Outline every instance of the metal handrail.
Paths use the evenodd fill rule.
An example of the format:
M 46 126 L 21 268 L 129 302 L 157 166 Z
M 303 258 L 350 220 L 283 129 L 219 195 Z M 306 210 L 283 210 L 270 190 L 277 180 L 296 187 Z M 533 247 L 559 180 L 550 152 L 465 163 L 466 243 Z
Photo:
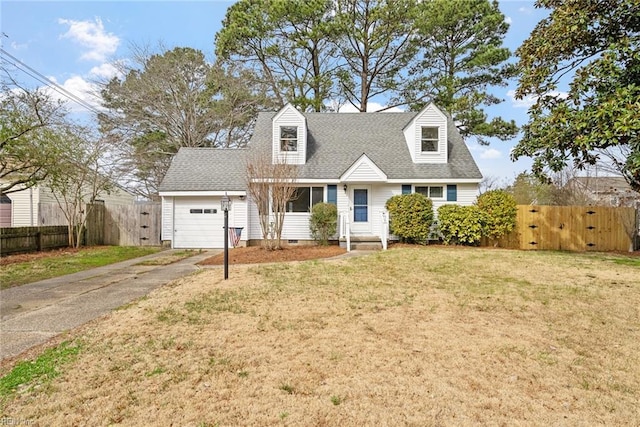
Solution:
M 388 221 L 388 215 L 386 211 L 382 211 L 381 214 L 381 222 L 382 220 L 381 229 L 381 239 L 383 250 L 387 250 L 389 232 Z
M 349 216 L 348 212 L 341 212 L 339 217 L 340 221 L 340 238 L 346 238 L 346 243 L 347 251 L 349 252 L 351 251 L 350 234 L 350 229 Z

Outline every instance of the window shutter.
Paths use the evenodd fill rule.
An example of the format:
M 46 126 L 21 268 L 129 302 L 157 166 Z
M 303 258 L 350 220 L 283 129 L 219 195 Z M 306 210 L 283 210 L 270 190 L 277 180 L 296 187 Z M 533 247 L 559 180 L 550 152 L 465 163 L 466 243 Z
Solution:
M 411 185 L 402 185 L 402 194 L 411 194 Z
M 337 185 L 328 185 L 327 188 L 327 203 L 337 205 Z
M 457 201 L 457 185 L 447 185 L 447 201 Z

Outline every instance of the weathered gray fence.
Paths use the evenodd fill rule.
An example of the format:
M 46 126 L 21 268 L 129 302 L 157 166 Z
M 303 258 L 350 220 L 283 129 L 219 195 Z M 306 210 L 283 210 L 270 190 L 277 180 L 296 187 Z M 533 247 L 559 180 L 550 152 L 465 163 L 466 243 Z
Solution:
M 160 238 L 161 226 L 161 204 L 152 202 L 127 205 L 115 205 L 95 204 L 87 206 L 88 215 L 82 243 L 87 246 L 104 245 L 129 246 L 157 246 L 161 244 Z M 2 256 L 11 254 L 32 252 L 68 246 L 68 234 L 66 224 L 56 226 L 18 227 L 2 228 L 0 232 L 0 252 Z M 54 206 L 41 204 L 44 222 L 57 222 L 62 211 L 57 211 Z
M 67 220 L 65 216 L 63 211 L 57 203 L 40 203 L 38 207 L 38 226 L 67 225 Z
M 86 222 L 92 224 L 87 231 L 87 242 L 99 241 L 101 236 L 102 244 L 108 245 L 131 246 L 157 246 L 161 244 L 160 238 L 161 226 L 161 204 L 149 202 L 130 205 L 95 205 L 91 212 L 91 219 Z M 98 227 L 101 222 L 103 227 Z
M 68 228 L 65 226 L 41 226 L 39 227 L 13 227 L 0 229 L 0 255 L 4 256 L 12 254 L 32 252 L 63 247 L 68 247 Z

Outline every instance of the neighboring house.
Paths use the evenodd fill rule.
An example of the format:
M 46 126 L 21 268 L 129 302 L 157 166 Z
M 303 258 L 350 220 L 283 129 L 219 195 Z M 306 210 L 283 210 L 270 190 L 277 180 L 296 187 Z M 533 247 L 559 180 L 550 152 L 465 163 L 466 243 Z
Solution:
M 11 227 L 19 227 L 49 225 L 67 225 L 66 221 L 58 206 L 57 202 L 51 189 L 43 183 L 32 187 L 3 195 L 3 201 L 2 206 L 3 216 L 7 215 L 10 221 L 4 221 L 2 226 Z M 116 187 L 110 194 L 103 194 L 97 199 L 112 204 L 133 204 L 136 198 L 135 195 L 120 187 Z M 9 203 L 5 203 L 5 197 L 9 199 Z
M 595 205 L 640 207 L 640 193 L 633 191 L 628 183 L 623 177 L 605 176 L 597 177 L 576 177 L 571 179 L 567 184 L 572 190 L 581 193 L 590 205 Z
M 482 175 L 453 122 L 432 103 L 419 113 L 301 113 L 289 104 L 276 113 L 259 113 L 248 149 L 183 148 L 177 153 L 160 187 L 162 202 L 162 239 L 170 242 L 173 248 L 222 248 L 224 242 L 223 219 L 220 202 L 225 193 L 233 199 L 229 217 L 229 227 L 243 227 L 241 242 L 251 244 L 257 243 L 262 237 L 256 205 L 249 200 L 245 183 L 247 162 L 257 152 L 274 162 L 285 162 L 299 165 L 296 198 L 289 203 L 285 217 L 282 237 L 285 242 L 296 243 L 311 240 L 309 222 L 311 206 L 318 202 L 335 203 L 341 216 L 339 236 L 367 236 L 381 239 L 387 226 L 385 203 L 391 196 L 418 191 L 432 198 L 435 209 L 446 203 L 469 205 L 475 201 Z

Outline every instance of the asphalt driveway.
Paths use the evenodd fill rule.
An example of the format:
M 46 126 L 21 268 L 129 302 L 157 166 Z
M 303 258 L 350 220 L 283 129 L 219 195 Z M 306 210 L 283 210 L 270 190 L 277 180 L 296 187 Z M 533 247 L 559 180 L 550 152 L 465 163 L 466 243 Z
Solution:
M 110 312 L 114 309 L 130 302 L 171 281 L 187 275 L 199 269 L 196 263 L 215 254 L 219 251 L 208 251 L 165 266 L 136 265 L 145 260 L 170 254 L 169 250 L 151 255 L 76 273 L 7 289 L 0 291 L 0 360 L 15 356 L 60 334 Z

